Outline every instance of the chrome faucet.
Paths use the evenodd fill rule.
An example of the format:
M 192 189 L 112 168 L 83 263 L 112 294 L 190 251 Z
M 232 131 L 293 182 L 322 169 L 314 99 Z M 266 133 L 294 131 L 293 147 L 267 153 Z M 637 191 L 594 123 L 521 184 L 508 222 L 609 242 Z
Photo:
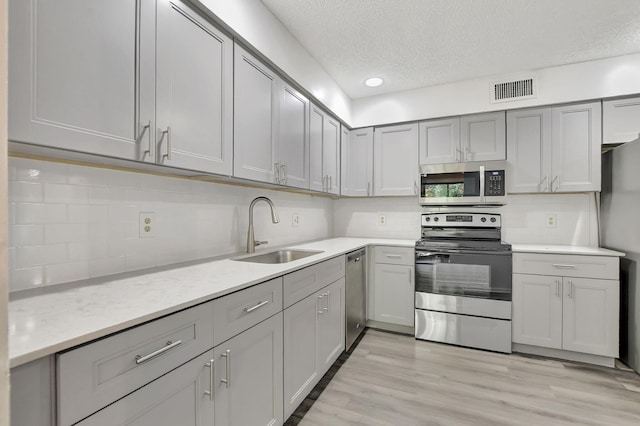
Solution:
M 272 201 L 266 197 L 256 197 L 251 203 L 249 207 L 249 223 L 247 239 L 247 253 L 254 253 L 256 246 L 269 243 L 266 241 L 256 241 L 254 238 L 253 213 L 254 205 L 260 201 L 264 201 L 268 203 L 270 207 L 271 211 L 272 221 L 274 224 L 279 222 L 279 218 Z

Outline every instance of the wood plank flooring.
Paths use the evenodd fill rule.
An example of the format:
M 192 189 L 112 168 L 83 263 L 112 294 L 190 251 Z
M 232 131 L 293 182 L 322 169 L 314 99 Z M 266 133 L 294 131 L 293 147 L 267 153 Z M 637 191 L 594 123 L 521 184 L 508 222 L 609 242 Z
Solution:
M 298 424 L 302 426 L 379 425 L 596 425 L 640 425 L 640 376 L 631 370 L 613 369 L 515 354 L 507 355 L 416 340 L 412 337 L 368 329 L 364 337 Z

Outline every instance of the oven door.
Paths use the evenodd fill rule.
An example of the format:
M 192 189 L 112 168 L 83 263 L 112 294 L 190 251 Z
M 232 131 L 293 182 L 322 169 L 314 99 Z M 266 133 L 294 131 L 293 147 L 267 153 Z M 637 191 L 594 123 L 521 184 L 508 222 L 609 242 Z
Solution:
M 446 251 L 436 252 L 416 250 L 415 257 L 415 292 L 498 300 L 511 301 L 512 287 L 512 256 L 510 251 Z

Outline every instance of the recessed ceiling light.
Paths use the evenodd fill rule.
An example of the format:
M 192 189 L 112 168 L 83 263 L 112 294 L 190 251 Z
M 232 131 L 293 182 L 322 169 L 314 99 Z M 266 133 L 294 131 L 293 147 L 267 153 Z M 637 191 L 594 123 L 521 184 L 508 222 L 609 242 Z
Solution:
M 383 84 L 383 79 L 378 77 L 373 77 L 366 80 L 365 81 L 365 85 L 369 87 L 377 87 Z

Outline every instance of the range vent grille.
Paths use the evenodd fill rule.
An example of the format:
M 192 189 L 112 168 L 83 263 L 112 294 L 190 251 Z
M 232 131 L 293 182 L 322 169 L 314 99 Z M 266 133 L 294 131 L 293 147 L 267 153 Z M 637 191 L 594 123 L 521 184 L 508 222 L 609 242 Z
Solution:
M 492 93 L 491 98 L 494 103 L 532 98 L 536 98 L 536 89 L 537 83 L 534 77 L 530 78 L 514 81 L 492 83 L 491 88 Z

